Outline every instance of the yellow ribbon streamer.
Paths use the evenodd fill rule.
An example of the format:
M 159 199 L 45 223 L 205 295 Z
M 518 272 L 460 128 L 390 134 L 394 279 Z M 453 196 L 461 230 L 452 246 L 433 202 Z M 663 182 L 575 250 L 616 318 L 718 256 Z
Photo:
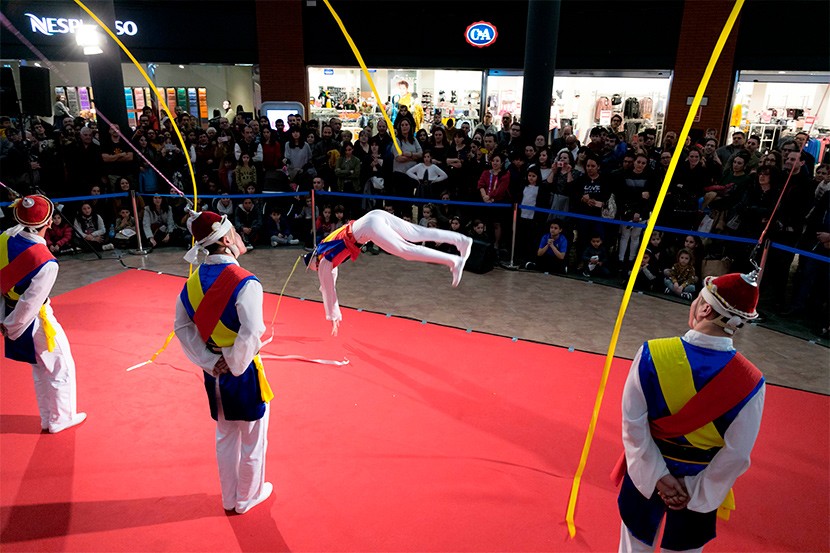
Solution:
M 263 402 L 268 403 L 274 398 L 274 394 L 266 377 L 264 367 L 260 356 L 258 353 L 253 360 L 256 368 L 258 381 L 261 389 L 261 398 Z
M 144 69 L 130 51 L 120 40 L 112 30 L 91 10 L 80 0 L 74 0 L 76 4 L 80 7 L 95 20 L 98 25 L 116 42 L 121 49 L 129 58 L 145 80 L 156 96 L 159 107 L 164 110 L 179 141 L 189 170 L 193 186 L 193 207 L 194 211 L 199 211 L 197 184 L 194 169 L 190 157 L 188 148 L 176 124 L 174 115 L 170 112 L 165 99 L 147 74 Z M 192 274 L 193 267 L 191 263 L 188 274 Z M 192 238 L 191 247 L 195 241 Z
M 47 352 L 54 352 L 56 343 L 55 340 L 56 332 L 47 315 L 46 304 L 43 304 L 39 311 L 39 316 L 46 340 L 47 348 Z
M 574 520 L 575 510 L 581 479 L 586 465 L 597 423 L 623 319 L 632 293 L 637 271 L 631 272 L 619 310 L 610 342 L 596 399 L 579 463 L 574 477 L 566 514 L 566 520 L 570 537 L 575 538 L 576 528 Z M 678 140 L 678 144 L 684 144 L 690 130 L 702 98 L 721 53 L 745 1 L 737 0 L 721 32 L 694 97 Z M 639 267 L 650 238 L 671 181 L 682 152 L 682 148 L 676 148 L 659 192 L 655 206 L 641 240 L 634 267 Z
M 376 88 L 374 82 L 362 57 L 354 42 L 345 27 L 342 21 L 331 5 L 328 0 L 323 0 L 338 25 L 346 40 L 350 46 L 372 90 L 378 106 L 380 108 L 388 127 L 389 132 L 393 140 L 394 146 L 399 156 L 402 152 L 394 131 L 394 127 L 386 112 L 384 105 Z M 412 129 L 412 134 L 417 129 Z

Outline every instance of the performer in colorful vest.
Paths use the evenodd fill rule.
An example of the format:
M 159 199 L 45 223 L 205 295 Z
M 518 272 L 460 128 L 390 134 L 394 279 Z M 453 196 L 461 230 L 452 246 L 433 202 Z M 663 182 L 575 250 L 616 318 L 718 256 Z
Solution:
M 336 337 L 342 317 L 336 293 L 337 266 L 349 259 L 355 260 L 359 255 L 360 245 L 371 241 L 388 253 L 410 261 L 418 261 L 448 266 L 452 274 L 452 286 L 457 287 L 463 275 L 463 269 L 471 251 L 472 239 L 456 232 L 414 225 L 383 210 L 373 210 L 324 237 L 313 253 L 306 254 L 305 261 L 309 268 L 317 271 L 327 320 L 332 321 L 332 335 Z M 417 244 L 417 242 L 433 242 L 453 245 L 461 255 L 453 255 Z
M 49 199 L 41 195 L 31 195 L 16 200 L 12 207 L 14 216 L 19 224 L 0 235 L 0 290 L 4 299 L 0 314 L 0 331 L 4 337 L 5 358 L 31 364 L 42 430 L 57 433 L 82 423 L 86 418 L 86 413 L 77 412 L 75 366 L 66 335 L 55 317 L 49 301 L 49 295 L 58 275 L 58 264 L 46 245 L 45 234 L 51 223 L 54 207 Z
M 731 489 L 735 480 L 750 467 L 750 454 L 759 431 L 765 394 L 765 383 L 761 372 L 733 348 L 732 335 L 748 320 L 755 319 L 758 297 L 757 272 L 746 275 L 734 274 L 705 278 L 703 289 L 691 305 L 688 322 L 690 329 L 683 337 L 650 340 L 641 347 L 634 359 L 624 389 L 622 402 L 624 455 L 618 475 L 622 481 L 618 502 L 622 520 L 619 551 L 653 551 L 659 526 L 665 513 L 665 525 L 661 544 L 662 551 L 702 551 L 703 545 L 715 537 L 717 517 L 727 519 L 735 503 Z
M 184 257 L 189 263 L 197 263 L 201 255 L 208 256 L 186 282 L 176 306 L 175 332 L 187 357 L 204 370 L 204 382 L 212 417 L 216 422 L 216 448 L 223 507 L 243 514 L 269 497 L 273 489 L 272 484 L 265 481 L 265 465 L 270 401 L 273 397 L 258 353 L 261 346 L 260 338 L 265 329 L 262 310 L 264 290 L 256 277 L 239 266 L 237 258 L 246 252 L 246 248 L 227 217 L 208 211 L 191 214 L 187 224 L 197 244 Z

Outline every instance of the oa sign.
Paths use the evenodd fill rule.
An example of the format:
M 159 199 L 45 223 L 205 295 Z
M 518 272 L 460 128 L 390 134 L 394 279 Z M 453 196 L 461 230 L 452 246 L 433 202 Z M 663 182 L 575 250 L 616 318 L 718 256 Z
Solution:
M 483 21 L 479 21 L 468 26 L 465 32 L 465 37 L 467 42 L 474 47 L 483 48 L 491 45 L 496 41 L 498 34 L 496 27 L 491 23 Z

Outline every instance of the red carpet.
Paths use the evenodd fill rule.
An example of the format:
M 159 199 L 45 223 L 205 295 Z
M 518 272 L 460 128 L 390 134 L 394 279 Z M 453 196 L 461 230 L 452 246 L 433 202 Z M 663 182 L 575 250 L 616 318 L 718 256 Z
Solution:
M 350 366 L 336 367 L 289 361 L 267 361 L 266 366 L 277 397 L 272 405 L 267 474 L 276 487 L 274 497 L 244 516 L 226 516 L 221 508 L 211 421 L 199 370 L 187 362 L 175 340 L 157 363 L 128 373 L 124 369 L 149 357 L 172 328 L 174 302 L 184 280 L 148 272 L 126 271 L 120 275 L 60 296 L 54 302 L 56 314 L 67 330 L 78 367 L 78 404 L 90 417 L 81 427 L 58 435 L 41 435 L 29 367 L 3 359 L 0 381 L 0 549 L 12 551 L 616 551 L 619 528 L 615 497 L 608 475 L 620 452 L 619 397 L 629 362 L 616 362 L 578 503 L 576 540 L 568 541 L 564 517 L 572 475 L 578 461 L 603 362 L 599 356 L 346 309 L 340 338 L 331 338 L 320 303 L 283 299 L 272 353 L 350 359 Z M 750 470 L 736 485 L 738 509 L 706 551 L 827 551 L 829 546 L 828 398 L 770 386 L 761 433 Z M 277 298 L 267 297 L 265 315 L 270 321 Z

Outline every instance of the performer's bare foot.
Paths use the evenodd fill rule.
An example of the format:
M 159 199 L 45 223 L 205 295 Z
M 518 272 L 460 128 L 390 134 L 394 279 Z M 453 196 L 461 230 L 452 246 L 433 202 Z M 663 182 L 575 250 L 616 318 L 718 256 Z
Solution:
M 334 337 L 338 336 L 340 321 L 338 320 L 333 320 L 332 323 L 332 328 L 331 335 Z

